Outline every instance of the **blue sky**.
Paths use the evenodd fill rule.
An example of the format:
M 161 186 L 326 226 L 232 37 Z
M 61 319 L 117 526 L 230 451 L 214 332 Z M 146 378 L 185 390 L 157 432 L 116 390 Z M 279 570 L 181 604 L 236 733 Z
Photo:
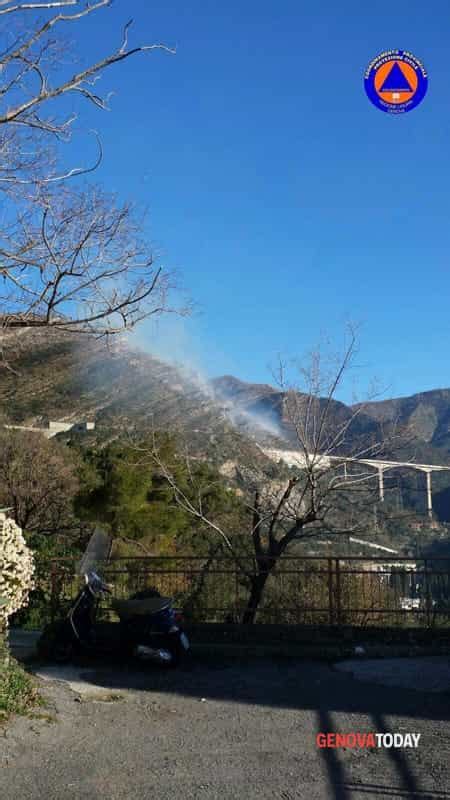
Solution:
M 84 109 L 83 123 L 101 131 L 106 156 L 98 176 L 108 187 L 149 207 L 149 234 L 165 265 L 177 269 L 198 310 L 192 319 L 178 324 L 173 318 L 141 331 L 149 347 L 180 357 L 190 352 L 209 375 L 231 372 L 247 381 L 270 381 L 269 365 L 279 352 L 288 357 L 301 355 L 324 333 L 340 344 L 346 318 L 360 323 L 361 383 L 376 374 L 392 396 L 450 385 L 448 365 L 450 262 L 450 5 L 447 0 L 379 2 L 320 0 L 314 3 L 289 0 L 245 0 L 240 2 L 116 0 L 111 10 L 97 14 L 80 31 L 79 51 L 87 59 L 117 43 L 121 24 L 133 15 L 135 22 L 130 42 L 163 41 L 178 48 L 174 57 L 160 53 L 137 57 L 104 76 L 104 87 L 115 91 L 110 115 Z M 429 74 L 429 89 L 423 104 L 407 115 L 390 116 L 371 106 L 363 90 L 363 72 L 369 61 L 383 49 L 408 49 L 424 62 Z

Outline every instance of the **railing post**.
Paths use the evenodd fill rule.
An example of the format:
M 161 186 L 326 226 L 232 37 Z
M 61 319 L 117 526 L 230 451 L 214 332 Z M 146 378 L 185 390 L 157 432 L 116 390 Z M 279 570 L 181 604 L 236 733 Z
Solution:
M 333 567 L 332 558 L 327 558 L 328 568 L 328 574 L 327 578 L 328 584 L 328 593 L 329 615 L 329 623 L 331 627 L 334 622 L 334 610 L 333 587 Z
M 236 562 L 234 562 L 234 602 L 233 621 L 235 621 L 241 617 L 239 605 L 239 583 L 238 566 Z
M 337 617 L 336 621 L 338 626 L 341 625 L 342 620 L 341 619 L 341 586 L 340 563 L 340 559 L 336 557 L 336 608 L 337 612 L 336 617 Z
M 428 560 L 424 559 L 424 566 L 425 588 L 426 615 L 426 621 L 427 627 L 431 627 L 431 599 L 429 581 L 428 569 L 427 565 L 427 561 Z
M 51 623 L 54 623 L 56 615 L 57 601 L 57 581 L 58 583 L 57 565 L 52 561 L 51 568 L 50 581 L 51 585 L 50 608 L 50 619 Z

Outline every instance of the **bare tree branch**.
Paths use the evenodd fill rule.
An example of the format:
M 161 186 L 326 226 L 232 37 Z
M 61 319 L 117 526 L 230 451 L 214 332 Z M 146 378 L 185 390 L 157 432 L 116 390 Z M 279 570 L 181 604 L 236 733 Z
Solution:
M 45 196 L 41 206 L 17 220 L 0 233 L 0 305 L 9 310 L 1 316 L 3 327 L 49 327 L 72 331 L 87 331 L 94 334 L 109 334 L 131 328 L 144 317 L 171 310 L 167 300 L 174 276 L 164 272 L 162 266 L 155 267 L 153 254 L 140 236 L 142 222 L 129 204 L 116 205 L 114 199 L 93 188 L 80 195 L 67 191 Z
M 41 10 L 43 9 L 48 10 L 61 7 L 75 6 L 79 0 L 55 0 L 52 2 L 36 2 L 13 4 L 11 5 L 10 0 L 0 0 L 0 6 L 8 6 L 8 8 L 0 9 L 0 15 L 3 15 L 19 11 L 37 10 Z
M 8 36 L 11 21 L 18 20 L 11 42 L 0 57 L 0 187 L 5 199 L 0 226 L 0 323 L 3 328 L 46 327 L 97 335 L 111 335 L 131 328 L 146 317 L 174 311 L 167 300 L 174 285 L 173 276 L 160 265 L 155 267 L 153 252 L 142 235 L 143 223 L 129 204 L 121 203 L 94 188 L 78 192 L 64 188 L 66 183 L 96 170 L 103 159 L 103 150 L 99 134 L 94 131 L 98 152 L 92 163 L 67 167 L 61 166 L 61 155 L 55 143 L 69 141 L 77 113 L 65 113 L 63 98 L 69 94 L 79 95 L 102 110 L 108 107 L 108 95 L 100 95 L 96 88 L 99 79 L 107 68 L 138 53 L 161 50 L 172 53 L 173 49 L 163 44 L 129 45 L 131 19 L 125 24 L 120 42 L 115 50 L 69 75 L 63 75 L 63 45 L 59 28 L 76 26 L 78 22 L 110 6 L 110 0 L 95 0 L 85 3 L 78 0 L 17 3 L 0 0 L 0 16 L 8 14 Z M 37 9 L 56 12 L 40 21 L 29 12 Z
M 47 21 L 36 29 L 0 60 L 1 74 L 5 74 L 12 70 L 12 81 L 20 85 L 17 68 L 22 79 L 25 75 L 21 65 L 25 62 L 27 66 L 27 72 L 37 72 L 40 79 L 39 89 L 35 91 L 32 85 L 23 86 L 23 101 L 15 102 L 0 115 L 0 124 L 16 123 L 57 133 L 68 126 L 68 120 L 57 125 L 53 122 L 43 120 L 35 114 L 35 110 L 55 99 L 71 92 L 78 92 L 101 109 L 107 109 L 107 100 L 94 92 L 90 88 L 99 75 L 109 67 L 139 53 L 161 50 L 172 54 L 176 51 L 163 43 L 128 47 L 128 35 L 132 20 L 125 25 L 121 45 L 113 52 L 68 78 L 52 86 L 49 75 L 44 73 L 41 61 L 43 51 L 35 49 L 38 43 L 44 42 L 44 51 L 49 47 L 46 39 L 54 26 L 60 23 L 73 23 L 97 11 L 110 5 L 111 0 L 97 0 L 99 2 L 86 6 L 74 14 L 59 13 Z M 16 10 L 24 10 L 23 6 L 1 10 L 0 15 Z M 5 93 L 11 84 L 7 82 L 4 86 L 0 86 L 0 92 Z M 48 8 L 55 7 L 51 3 Z

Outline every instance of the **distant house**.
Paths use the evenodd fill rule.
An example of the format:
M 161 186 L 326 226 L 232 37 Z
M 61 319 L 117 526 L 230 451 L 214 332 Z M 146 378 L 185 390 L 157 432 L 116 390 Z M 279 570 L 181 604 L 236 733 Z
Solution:
M 95 422 L 80 421 L 76 422 L 53 421 L 49 421 L 48 426 L 49 431 L 53 432 L 53 436 L 59 433 L 67 432 L 82 433 L 95 429 Z
M 74 422 L 60 421 L 48 421 L 48 424 L 41 427 L 14 425 L 5 425 L 5 428 L 39 433 L 43 435 L 48 439 L 52 438 L 61 433 L 85 433 L 95 429 L 95 422 L 81 421 Z

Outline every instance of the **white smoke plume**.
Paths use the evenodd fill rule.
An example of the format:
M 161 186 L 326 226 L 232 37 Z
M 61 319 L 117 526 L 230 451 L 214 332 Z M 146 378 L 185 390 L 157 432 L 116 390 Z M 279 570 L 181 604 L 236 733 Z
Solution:
M 209 344 L 209 359 L 205 359 L 204 352 L 195 324 L 192 320 L 173 316 L 155 323 L 149 322 L 143 325 L 132 335 L 131 344 L 175 368 L 182 379 L 209 400 L 217 405 L 229 421 L 238 429 L 246 428 L 251 433 L 263 432 L 278 439 L 285 437 L 277 421 L 241 407 L 234 399 L 220 392 L 215 386 L 204 365 L 204 360 L 210 360 L 212 348 Z

